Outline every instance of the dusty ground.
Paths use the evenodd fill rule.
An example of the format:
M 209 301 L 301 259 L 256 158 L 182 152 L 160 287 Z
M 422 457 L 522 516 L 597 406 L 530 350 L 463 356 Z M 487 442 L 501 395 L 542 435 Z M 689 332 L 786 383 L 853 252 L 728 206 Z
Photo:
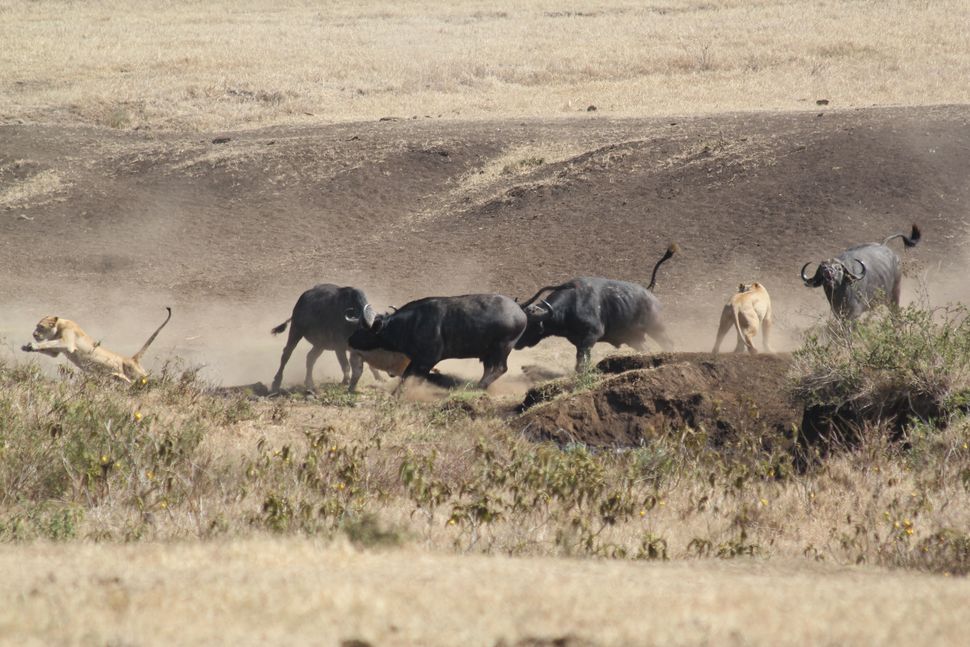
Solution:
M 331 645 L 601 645 L 725 645 L 886 644 L 955 645 L 963 640 L 962 612 L 970 587 L 966 579 L 790 563 L 768 564 L 761 562 L 638 564 L 583 560 L 520 559 L 430 555 L 416 551 L 363 553 L 303 540 L 256 539 L 232 543 L 40 546 L 27 556 L 18 548 L 0 547 L 0 595 L 9 602 L 0 608 L 0 634 L 10 643 L 115 644 L 309 643 Z
M 171 303 L 176 314 L 155 355 L 178 355 L 210 366 L 209 377 L 227 384 L 269 379 L 282 344 L 267 329 L 286 318 L 299 292 L 320 281 L 358 285 L 379 305 L 393 305 L 424 295 L 487 291 L 527 297 L 539 286 L 584 274 L 643 281 L 669 241 L 677 241 L 684 251 L 662 268 L 656 289 L 679 350 L 706 350 L 711 345 L 719 306 L 739 281 L 762 280 L 774 298 L 780 349 L 790 347 L 799 330 L 826 311 L 823 295 L 805 290 L 797 276 L 802 263 L 921 224 L 925 234 L 921 245 L 902 254 L 909 269 L 907 299 L 922 279 L 935 303 L 967 296 L 958 276 L 964 266 L 970 109 L 952 106 L 770 114 L 759 113 L 672 119 L 466 122 L 393 121 L 185 136 L 44 126 L 0 125 L 0 261 L 6 269 L 0 280 L 0 330 L 11 352 L 37 319 L 50 312 L 74 318 L 109 347 L 137 348 Z M 287 379 L 299 380 L 302 362 L 295 361 Z

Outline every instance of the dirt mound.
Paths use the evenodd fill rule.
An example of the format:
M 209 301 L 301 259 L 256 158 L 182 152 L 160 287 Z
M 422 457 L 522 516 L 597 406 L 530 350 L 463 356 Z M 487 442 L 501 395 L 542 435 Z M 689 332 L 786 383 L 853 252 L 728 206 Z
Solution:
M 647 444 L 652 436 L 665 430 L 687 427 L 707 430 L 715 444 L 751 430 L 768 431 L 784 439 L 801 418 L 801 410 L 788 400 L 785 382 L 791 358 L 786 355 L 713 355 L 706 353 L 668 353 L 659 355 L 625 356 L 603 360 L 598 367 L 609 376 L 590 390 L 560 397 L 532 408 L 514 421 L 513 426 L 532 439 L 565 443 L 576 442 L 594 446 L 629 447 Z

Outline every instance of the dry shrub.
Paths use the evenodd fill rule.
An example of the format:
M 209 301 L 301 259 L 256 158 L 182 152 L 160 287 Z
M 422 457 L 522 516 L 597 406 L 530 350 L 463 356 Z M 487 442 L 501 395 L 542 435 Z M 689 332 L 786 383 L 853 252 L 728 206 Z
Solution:
M 302 399 L 252 400 L 217 394 L 189 373 L 172 368 L 144 384 L 130 386 L 75 377 L 57 380 L 42 376 L 31 363 L 0 366 L 0 540 L 140 540 L 269 534 L 344 537 L 364 547 L 416 543 L 431 550 L 518 555 L 547 555 L 647 560 L 750 557 L 818 560 L 965 573 L 970 483 L 970 423 L 957 416 L 945 430 L 921 424 L 906 430 L 905 443 L 895 442 L 885 428 L 867 427 L 861 443 L 802 472 L 794 470 L 790 454 L 751 431 L 718 443 L 703 429 L 666 429 L 643 447 L 619 451 L 528 442 L 507 428 L 500 405 L 473 391 L 430 402 L 410 402 L 365 389 L 353 402 Z
M 912 305 L 896 311 L 879 310 L 855 322 L 830 322 L 826 327 L 807 336 L 803 347 L 794 353 L 792 375 L 794 397 L 807 407 L 811 415 L 837 419 L 836 425 L 860 427 L 866 424 L 889 423 L 899 431 L 913 418 L 945 425 L 951 415 L 965 410 L 970 394 L 970 321 L 964 306 L 931 308 Z

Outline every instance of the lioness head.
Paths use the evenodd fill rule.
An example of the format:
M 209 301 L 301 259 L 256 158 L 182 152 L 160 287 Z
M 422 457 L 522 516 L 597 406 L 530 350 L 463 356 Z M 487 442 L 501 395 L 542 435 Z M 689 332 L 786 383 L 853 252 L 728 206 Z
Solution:
M 57 326 L 59 318 L 55 316 L 46 316 L 38 322 L 32 335 L 35 341 L 40 342 L 54 339 L 58 336 Z

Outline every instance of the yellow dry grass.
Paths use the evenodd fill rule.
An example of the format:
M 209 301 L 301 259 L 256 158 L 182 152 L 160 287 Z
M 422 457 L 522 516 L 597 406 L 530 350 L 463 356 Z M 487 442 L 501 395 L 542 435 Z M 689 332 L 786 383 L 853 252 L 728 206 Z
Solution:
M 151 3 L 128 0 L 92 2 L 37 2 L 5 0 L 0 5 L 0 119 L 4 121 L 76 122 L 122 128 L 224 129 L 260 125 L 419 117 L 469 118 L 583 115 L 592 104 L 596 115 L 635 116 L 753 110 L 812 110 L 819 98 L 839 107 L 899 104 L 967 103 L 970 99 L 970 39 L 965 38 L 970 6 L 961 0 L 832 1 L 706 0 L 627 2 L 541 1 L 390 2 L 272 3 L 263 0 Z
M 955 645 L 963 642 L 965 604 L 970 591 L 970 580 L 899 572 L 877 572 L 786 563 L 768 565 L 760 562 L 640 564 L 593 561 L 431 555 L 409 550 L 360 553 L 344 544 L 295 539 L 255 538 L 243 541 L 177 544 L 0 546 L 0 599 L 0 636 L 11 644 L 294 644 L 336 645 L 355 639 L 374 645 L 443 645 L 550 644 L 524 641 L 561 638 L 564 645 L 729 645 L 890 644 Z

